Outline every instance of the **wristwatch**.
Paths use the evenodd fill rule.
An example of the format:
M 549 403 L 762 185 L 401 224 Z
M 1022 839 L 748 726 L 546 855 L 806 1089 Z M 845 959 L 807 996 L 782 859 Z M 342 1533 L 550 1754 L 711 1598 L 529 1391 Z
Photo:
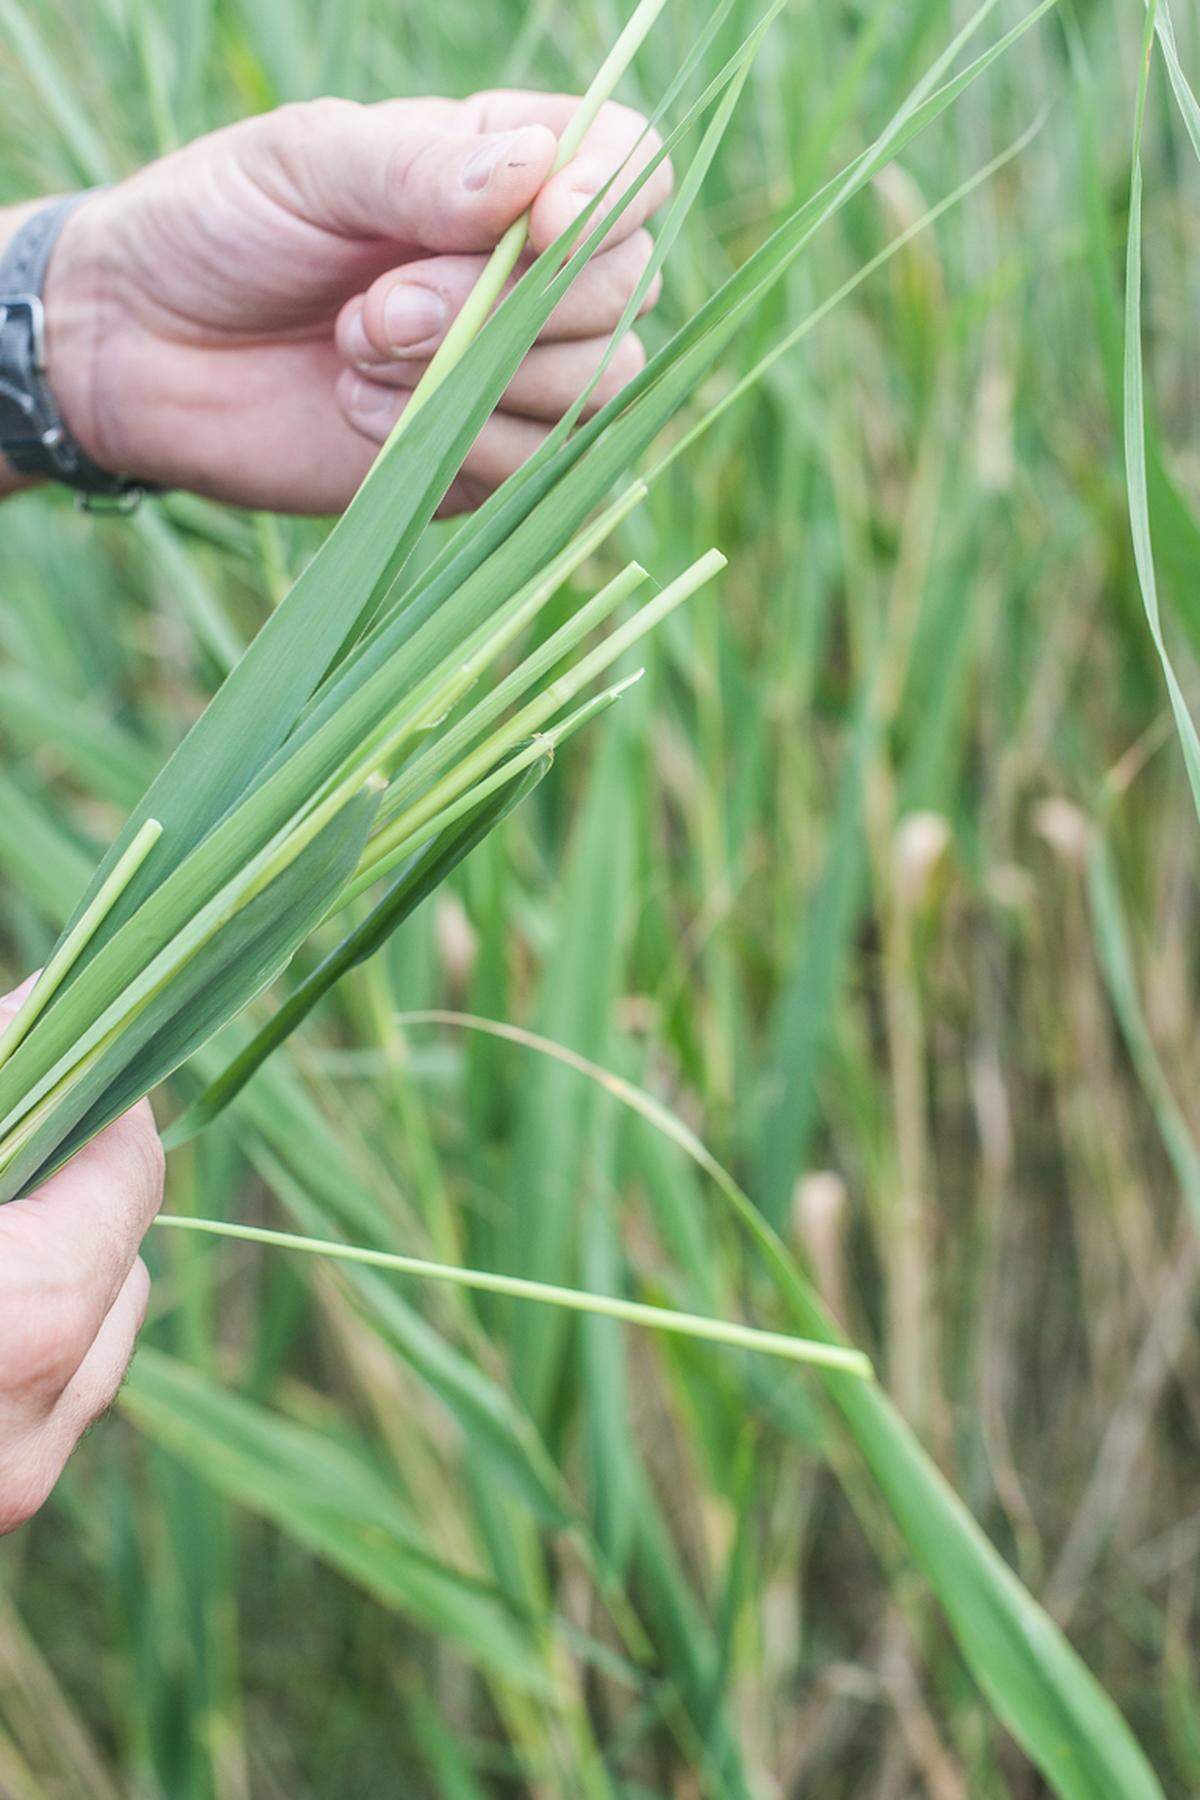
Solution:
M 90 196 L 85 192 L 50 202 L 25 222 L 0 256 L 0 452 L 18 473 L 57 480 L 79 491 L 83 503 L 104 499 L 133 506 L 148 486 L 108 472 L 95 463 L 72 437 L 55 399 L 47 368 L 43 286 L 51 255 L 60 233 L 72 211 Z

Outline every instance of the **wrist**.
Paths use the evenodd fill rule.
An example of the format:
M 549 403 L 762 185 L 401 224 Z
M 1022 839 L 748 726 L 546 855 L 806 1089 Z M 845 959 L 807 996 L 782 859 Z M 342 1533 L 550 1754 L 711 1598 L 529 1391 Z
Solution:
M 18 231 L 44 202 L 37 201 L 0 208 L 0 254 L 2 254 Z M 16 492 L 40 485 L 40 479 L 22 473 L 13 468 L 0 450 L 0 499 Z
M 126 473 L 113 457 L 117 444 L 100 410 L 98 374 L 106 329 L 107 293 L 103 191 L 92 195 L 68 217 L 49 262 L 44 283 L 46 369 L 49 385 L 68 432 L 89 458 L 107 472 Z
M 0 214 L 0 248 L 7 244 L 3 267 L 4 294 L 29 294 L 29 335 L 22 336 L 19 322 L 5 340 L 10 395 L 24 398 L 6 403 L 5 428 L 8 451 L 0 493 L 55 477 L 90 494 L 118 497 L 125 492 L 128 465 L 111 422 L 102 411 L 99 378 L 105 345 L 112 335 L 108 248 L 111 232 L 106 191 L 24 204 Z M 18 322 L 27 315 L 17 308 L 12 315 Z

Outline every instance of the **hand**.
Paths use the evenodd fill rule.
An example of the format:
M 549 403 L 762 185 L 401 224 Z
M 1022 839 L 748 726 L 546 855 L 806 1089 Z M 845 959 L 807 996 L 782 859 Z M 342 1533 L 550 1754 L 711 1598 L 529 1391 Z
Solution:
M 559 133 L 578 103 L 569 97 L 498 91 L 463 100 L 396 100 L 368 106 L 330 99 L 292 105 L 203 137 L 86 202 L 68 221 L 53 257 L 46 284 L 49 374 L 68 424 L 85 449 L 106 469 L 246 505 L 286 511 L 331 512 L 346 506 L 498 237 L 532 202 L 531 251 L 545 249 L 624 160 L 645 126 L 640 116 L 616 104 L 605 106 L 570 166 L 548 180 Z M 650 254 L 644 222 L 670 191 L 672 173 L 664 160 L 559 307 L 471 452 L 445 511 L 474 505 L 525 459 L 589 381 Z M 644 353 L 631 333 L 620 347 L 595 396 L 602 403 L 640 368 Z M 631 160 L 624 182 L 647 162 L 658 140 L 648 138 Z
M 123 1379 L 146 1308 L 150 1278 L 136 1251 L 162 1201 L 164 1157 L 148 1102 L 144 1102 L 97 1138 L 35 1194 L 0 1208 L 0 1535 L 28 1520 L 47 1498 L 82 1433 L 112 1402 Z M 10 1023 L 28 986 L 0 1003 L 0 1032 Z

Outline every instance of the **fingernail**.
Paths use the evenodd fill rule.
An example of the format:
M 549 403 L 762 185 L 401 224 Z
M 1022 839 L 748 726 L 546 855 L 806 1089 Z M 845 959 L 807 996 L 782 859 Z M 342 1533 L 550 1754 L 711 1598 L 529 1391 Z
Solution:
M 384 325 L 389 344 L 399 349 L 410 349 L 435 336 L 440 336 L 445 326 L 446 306 L 441 297 L 430 289 L 419 285 L 401 284 L 392 289 L 386 300 L 384 310 Z
M 462 185 L 470 191 L 478 191 L 486 187 L 495 169 L 512 147 L 519 133 L 512 131 L 497 135 L 487 140 L 469 157 L 462 170 Z
M 347 360 L 355 363 L 378 360 L 378 355 L 367 336 L 361 309 L 349 318 L 345 326 L 345 340 Z

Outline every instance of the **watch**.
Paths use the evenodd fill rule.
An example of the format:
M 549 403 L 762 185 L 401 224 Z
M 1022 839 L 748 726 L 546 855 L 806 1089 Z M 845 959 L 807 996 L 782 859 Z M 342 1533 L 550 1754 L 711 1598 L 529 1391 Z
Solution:
M 77 489 L 84 501 L 106 499 L 133 506 L 148 486 L 110 473 L 96 464 L 73 438 L 57 405 L 47 371 L 45 317 L 42 290 L 53 249 L 70 214 L 90 195 L 86 192 L 49 202 L 24 223 L 0 255 L 0 453 L 20 474 L 53 479 Z

